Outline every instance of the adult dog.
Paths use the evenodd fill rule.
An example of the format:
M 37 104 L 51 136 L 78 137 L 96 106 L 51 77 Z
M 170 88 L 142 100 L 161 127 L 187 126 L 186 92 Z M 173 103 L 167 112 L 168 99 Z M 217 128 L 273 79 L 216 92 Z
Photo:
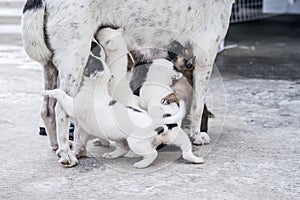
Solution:
M 191 135 L 194 139 L 194 143 L 201 143 L 201 137 L 199 137 L 201 120 L 204 104 L 204 97 L 207 90 L 207 82 L 210 76 L 214 60 L 216 56 L 219 44 L 225 36 L 228 28 L 233 0 L 181 0 L 175 3 L 171 0 L 153 0 L 149 1 L 143 0 L 138 1 L 134 0 L 112 0 L 108 1 L 104 0 L 27 0 L 23 10 L 22 23 L 22 31 L 24 48 L 29 56 L 40 63 L 44 67 L 45 90 L 57 88 L 59 78 L 59 87 L 69 95 L 74 96 L 77 92 L 81 82 L 83 71 L 89 55 L 92 38 L 99 28 L 110 26 L 121 27 L 125 30 L 127 42 L 130 50 L 149 47 L 153 48 L 166 49 L 171 40 L 175 39 L 184 44 L 190 41 L 196 58 L 196 68 L 194 72 L 194 91 L 191 113 L 192 118 L 190 127 Z M 70 166 L 74 163 L 72 159 L 73 156 L 69 146 L 68 137 L 69 118 L 58 103 L 53 99 L 45 97 L 43 103 L 41 112 L 49 137 L 51 147 L 58 150 L 60 157 L 59 162 L 64 165 Z

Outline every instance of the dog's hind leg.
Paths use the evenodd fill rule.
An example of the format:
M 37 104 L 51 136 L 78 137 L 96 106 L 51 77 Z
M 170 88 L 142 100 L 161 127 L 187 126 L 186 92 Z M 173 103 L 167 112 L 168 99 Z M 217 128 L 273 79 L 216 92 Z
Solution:
M 47 97 L 48 96 L 44 96 L 44 97 L 40 113 L 41 113 L 41 117 L 44 123 L 47 133 L 51 149 L 52 148 L 55 152 L 58 148 L 58 145 L 56 132 L 56 128 L 55 111 L 56 99 Z M 51 90 L 57 88 L 58 71 L 51 61 L 50 61 L 43 67 L 44 79 L 44 89 L 47 90 Z
M 149 166 L 157 157 L 158 153 L 153 147 L 151 142 L 148 140 L 134 139 L 136 138 L 129 137 L 127 140 L 130 148 L 133 152 L 143 157 L 143 158 L 141 161 L 134 163 L 134 167 L 139 168 L 145 168 Z
M 129 148 L 126 140 L 121 140 L 123 141 L 116 141 L 116 149 L 113 151 L 112 152 L 103 154 L 104 159 L 105 158 L 112 159 L 118 158 L 126 154 L 129 150 Z
M 62 45 L 54 47 L 53 48 L 62 53 L 58 54 L 55 54 L 53 59 L 57 66 L 59 71 L 60 89 L 64 91 L 68 96 L 74 97 L 78 90 L 82 80 L 83 70 L 85 67 L 89 55 L 91 38 L 93 37 L 88 35 L 83 35 L 80 41 L 70 39 L 66 45 Z M 57 103 L 55 111 L 56 111 L 56 115 L 57 131 L 59 147 L 57 154 L 60 158 L 59 163 L 66 167 L 71 167 L 77 165 L 78 161 L 74 154 L 70 149 L 69 144 L 69 129 L 70 119 L 67 113 L 63 109 L 62 105 L 59 103 Z M 73 107 L 75 111 L 77 107 L 83 105 L 76 105 L 75 101 Z M 70 51 L 66 51 L 67 48 Z
M 192 150 L 192 145 L 189 138 L 184 131 L 180 128 L 177 128 L 172 130 L 167 134 L 171 134 L 174 136 L 169 143 L 177 146 L 181 148 L 183 158 L 188 161 L 199 164 L 205 163 L 204 162 L 203 158 L 196 157 L 193 153 Z
M 209 136 L 205 133 L 206 139 L 206 141 L 203 140 L 203 134 L 205 134 L 200 131 L 201 129 L 201 124 L 204 107 L 204 99 L 208 89 L 208 80 L 210 77 L 212 70 L 212 64 L 208 63 L 210 59 L 202 56 L 202 58 L 200 53 L 198 53 L 200 56 L 196 58 L 196 67 L 194 71 L 194 92 L 191 109 L 190 110 L 191 118 L 190 131 L 190 135 L 193 140 L 193 143 L 197 145 L 205 144 L 210 142 L 210 140 Z

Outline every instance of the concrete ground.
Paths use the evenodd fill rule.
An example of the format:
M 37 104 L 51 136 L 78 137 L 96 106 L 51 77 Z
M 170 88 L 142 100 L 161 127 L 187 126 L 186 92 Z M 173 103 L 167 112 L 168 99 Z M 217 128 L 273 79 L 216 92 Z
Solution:
M 0 27 L 6 26 L 6 17 L 10 20 L 12 28 L 0 30 L 0 86 L 0 150 L 0 199 L 149 199 L 271 199 L 300 199 L 300 141 L 299 137 L 300 129 L 300 54 L 300 16 L 283 16 L 250 23 L 231 25 L 226 45 L 236 45 L 234 49 L 229 49 L 219 55 L 216 63 L 221 73 L 216 69 L 210 84 L 210 96 L 208 104 L 217 117 L 210 122 L 210 134 L 213 140 L 211 145 L 194 148 L 195 155 L 205 156 L 206 163 L 202 165 L 193 165 L 183 161 L 177 148 L 168 148 L 159 153 L 159 157 L 149 169 L 139 170 L 133 169 L 132 164 L 138 159 L 128 159 L 106 160 L 101 158 L 102 153 L 113 149 L 89 145 L 88 158 L 81 159 L 79 165 L 69 170 L 58 165 L 56 154 L 50 150 L 46 137 L 38 136 L 38 127 L 43 125 L 38 112 L 41 104 L 42 80 L 42 73 L 38 65 L 29 60 L 21 46 L 18 16 L 0 16 Z M 17 2 L 12 8 L 20 9 Z M 0 6 L 5 6 L 1 0 Z

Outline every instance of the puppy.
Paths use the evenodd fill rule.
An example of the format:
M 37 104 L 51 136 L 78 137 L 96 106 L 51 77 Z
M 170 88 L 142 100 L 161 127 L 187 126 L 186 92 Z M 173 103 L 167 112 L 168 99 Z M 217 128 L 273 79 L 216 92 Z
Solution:
M 100 29 L 96 35 L 96 38 L 103 47 L 104 47 L 106 55 L 106 59 L 105 60 L 108 65 L 113 77 L 112 81 L 110 85 L 110 95 L 115 99 L 125 105 L 131 105 L 135 107 L 137 106 L 137 97 L 134 97 L 129 85 L 129 81 L 131 77 L 131 72 L 127 70 L 127 63 L 131 60 L 131 56 L 127 48 L 127 45 L 124 39 L 123 34 L 124 30 L 122 29 L 102 28 L 104 29 Z
M 170 94 L 161 100 L 165 104 L 178 101 L 179 98 L 185 100 L 187 107 L 187 112 L 190 112 L 191 103 L 193 94 L 194 82 L 193 75 L 195 68 L 195 62 L 196 58 L 194 55 L 191 44 L 187 43 L 184 47 L 181 43 L 175 40 L 170 43 L 168 50 L 168 54 L 170 61 L 174 63 L 174 68 L 178 71 L 182 73 L 184 77 L 181 79 L 173 81 L 172 89 L 174 90 L 174 94 Z M 201 122 L 200 131 L 199 135 L 202 141 L 202 145 L 204 144 L 208 144 L 212 141 L 207 133 L 208 129 L 208 119 L 215 117 L 207 108 L 206 104 L 204 104 L 204 108 Z M 190 122 L 190 116 L 187 116 L 182 126 L 188 128 Z
M 156 59 L 150 64 L 146 79 L 141 88 L 140 91 L 139 105 L 144 109 L 147 110 L 151 117 L 156 118 L 161 117 L 164 113 L 168 113 L 172 115 L 178 112 L 179 106 L 179 101 L 173 102 L 167 105 L 162 104 L 161 101 L 165 96 L 173 92 L 171 87 L 173 79 L 180 79 L 183 75 L 173 69 L 173 63 L 164 59 Z M 181 118 L 179 122 L 181 124 Z
M 111 72 L 113 76 L 110 86 L 109 90 L 109 94 L 115 99 L 125 105 L 128 105 L 136 107 L 138 106 L 138 102 L 137 97 L 134 96 L 129 86 L 129 82 L 131 75 L 130 71 L 127 71 L 126 67 L 128 62 L 131 60 L 131 56 L 129 52 L 125 41 L 123 35 L 124 30 L 121 28 L 117 29 L 107 28 L 103 28 L 98 31 L 95 36 L 97 40 L 105 50 L 105 54 L 106 56 L 105 61 L 108 65 Z M 109 146 L 110 142 L 99 138 L 98 138 L 93 141 L 94 146 Z
M 140 168 L 144 168 L 150 165 L 156 158 L 158 153 L 155 148 L 156 141 L 173 144 L 178 146 L 182 149 L 183 158 L 194 163 L 204 163 L 203 159 L 193 155 L 191 145 L 183 142 L 190 140 L 174 121 L 181 119 L 185 110 L 181 109 L 175 115 L 166 117 L 161 120 L 156 120 L 150 117 L 145 111 L 139 110 L 129 106 L 125 106 L 121 103 L 113 99 L 109 94 L 109 84 L 111 77 L 110 71 L 105 65 L 104 61 L 100 59 L 102 67 L 90 69 L 89 65 L 85 68 L 83 81 L 78 93 L 73 98 L 69 96 L 62 90 L 58 89 L 45 91 L 44 95 L 58 100 L 64 111 L 75 120 L 78 125 L 77 131 L 80 133 L 75 149 L 75 154 L 78 158 L 84 154 L 87 141 L 95 137 L 111 140 L 116 142 L 116 149 L 112 152 L 104 154 L 103 157 L 111 159 L 117 158 L 127 153 L 130 149 L 135 153 L 144 157 L 141 161 L 135 163 L 133 167 Z M 180 104 L 182 109 L 184 105 L 182 100 Z M 172 130 L 178 129 L 178 133 Z M 93 101 L 87 103 L 88 99 Z M 104 72 L 102 69 L 104 65 Z

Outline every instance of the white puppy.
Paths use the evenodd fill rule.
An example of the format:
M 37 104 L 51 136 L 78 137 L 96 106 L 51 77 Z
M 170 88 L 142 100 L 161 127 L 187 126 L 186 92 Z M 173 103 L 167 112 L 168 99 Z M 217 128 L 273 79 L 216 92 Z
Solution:
M 170 104 L 166 105 L 162 104 L 162 99 L 168 95 L 174 92 L 170 86 L 172 85 L 172 80 L 176 79 L 180 79 L 183 75 L 179 72 L 175 71 L 173 67 L 173 63 L 165 59 L 155 59 L 149 66 L 149 70 L 147 74 L 146 80 L 143 84 L 140 90 L 140 95 L 139 104 L 143 109 L 147 110 L 151 117 L 156 118 L 163 115 L 164 113 L 168 113 L 172 115 L 177 112 L 179 108 L 179 104 L 174 102 Z M 177 122 L 181 124 L 181 121 Z
M 123 37 L 123 32 L 124 32 L 122 28 L 116 29 L 108 28 L 104 28 L 97 31 L 96 38 L 105 50 L 105 54 L 106 56 L 105 61 L 108 65 L 113 76 L 110 86 L 109 90 L 109 94 L 115 99 L 125 105 L 128 105 L 136 107 L 138 106 L 138 99 L 133 94 L 129 86 L 129 82 L 131 75 L 130 70 L 129 72 L 125 66 L 129 65 L 128 64 L 128 58 L 131 58 L 130 54 L 127 48 L 127 45 Z M 98 138 L 93 141 L 94 145 L 99 146 L 109 146 L 109 141 Z
M 175 114 L 183 105 L 180 104 L 180 102 L 175 102 L 165 105 L 162 101 L 167 95 L 174 94 L 172 87 L 171 89 L 172 80 L 177 80 L 182 78 L 182 74 L 179 72 L 174 70 L 174 64 L 168 60 L 162 59 L 157 59 L 152 62 L 149 66 L 149 70 L 147 74 L 146 80 L 140 90 L 140 97 L 139 102 L 141 107 L 147 110 L 151 117 L 158 118 L 167 112 L 170 116 L 171 115 Z M 181 142 L 187 147 L 191 150 L 191 143 L 188 137 L 185 133 L 180 126 L 181 122 L 184 116 L 176 122 L 179 126 L 168 132 L 174 132 L 174 134 L 180 133 L 182 138 L 181 137 Z M 163 143 L 167 143 L 162 140 L 156 139 L 157 145 Z
M 102 65 L 105 70 L 101 70 L 102 67 L 91 69 L 89 65 L 85 68 L 83 82 L 81 87 L 73 99 L 62 90 L 58 89 L 45 91 L 44 95 L 57 99 L 64 110 L 69 116 L 73 118 L 78 126 L 76 130 L 80 132 L 79 139 L 76 144 L 75 153 L 78 157 L 85 153 L 85 149 L 87 141 L 94 137 L 111 140 L 116 142 L 116 149 L 112 152 L 104 154 L 103 157 L 112 159 L 120 157 L 127 153 L 130 149 L 135 153 L 143 157 L 143 159 L 133 165 L 137 168 L 143 168 L 149 166 L 156 158 L 158 154 L 153 143 L 157 140 L 163 140 L 167 143 L 171 143 L 180 147 L 184 158 L 189 161 L 196 163 L 204 163 L 203 159 L 197 157 L 192 154 L 191 147 L 182 142 L 185 137 L 188 139 L 186 135 L 180 131 L 176 134 L 167 134 L 173 129 L 178 127 L 178 124 L 171 123 L 181 118 L 184 111 L 181 108 L 176 115 L 167 117 L 163 119 L 166 124 L 164 125 L 161 120 L 154 120 L 145 112 L 129 106 L 125 106 L 111 97 L 108 90 L 111 73 L 102 60 Z
M 97 32 L 96 38 L 100 43 L 104 47 L 106 55 L 106 59 L 105 60 L 108 65 L 111 72 L 114 78 L 113 79 L 110 86 L 110 94 L 115 100 L 119 101 L 125 105 L 131 105 L 135 107 L 139 104 L 136 96 L 134 96 L 130 88 L 129 83 L 131 76 L 131 71 L 127 69 L 128 62 L 128 58 L 132 58 L 128 50 L 127 45 L 124 39 L 123 34 L 123 29 L 102 28 Z

